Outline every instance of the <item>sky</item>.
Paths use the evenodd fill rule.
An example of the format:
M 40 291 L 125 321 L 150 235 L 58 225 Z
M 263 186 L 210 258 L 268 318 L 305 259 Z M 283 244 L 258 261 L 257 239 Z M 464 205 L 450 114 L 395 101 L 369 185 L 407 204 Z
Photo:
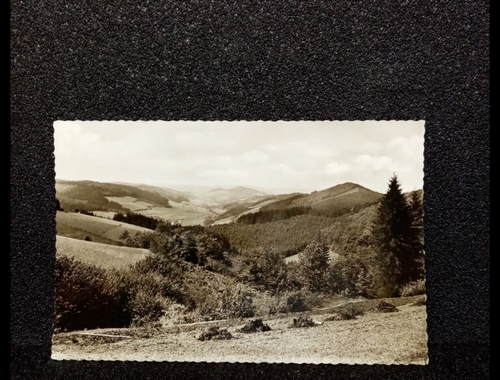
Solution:
M 385 193 L 390 178 L 395 172 L 404 192 L 423 188 L 424 121 L 238 121 L 234 122 L 172 121 L 55 121 L 54 126 L 56 179 L 73 180 L 91 180 L 101 182 L 120 182 L 166 186 L 170 187 L 194 185 L 216 187 L 246 186 L 262 189 L 308 192 L 324 189 L 347 182 L 353 182 L 378 192 Z

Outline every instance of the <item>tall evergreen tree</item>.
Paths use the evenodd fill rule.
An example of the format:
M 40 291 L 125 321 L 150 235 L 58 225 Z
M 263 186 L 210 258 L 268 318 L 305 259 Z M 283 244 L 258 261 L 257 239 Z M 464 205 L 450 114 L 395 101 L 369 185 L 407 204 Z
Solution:
M 412 251 L 411 255 L 414 260 L 414 267 L 411 280 L 418 280 L 424 278 L 424 244 L 423 221 L 423 206 L 422 193 L 417 191 L 413 191 L 410 196 L 410 201 L 409 201 L 411 213 L 411 231 L 412 233 L 410 242 Z
M 414 249 L 413 244 L 415 241 L 415 229 L 411 228 L 414 220 L 411 207 L 402 191 L 397 176 L 394 174 L 390 180 L 387 192 L 382 198 L 378 207 L 376 220 L 373 231 L 381 257 L 381 265 L 386 266 L 381 272 L 385 274 L 386 292 L 393 296 L 397 294 L 397 288 L 413 280 L 418 279 L 421 266 L 418 261 L 418 252 Z

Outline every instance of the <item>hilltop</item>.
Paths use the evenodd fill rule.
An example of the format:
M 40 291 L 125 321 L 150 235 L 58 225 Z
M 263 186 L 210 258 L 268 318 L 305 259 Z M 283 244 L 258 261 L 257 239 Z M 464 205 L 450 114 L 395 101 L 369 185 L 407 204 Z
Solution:
M 125 197 L 134 199 L 134 202 L 144 202 L 149 205 L 170 208 L 169 198 L 161 194 L 157 191 L 151 191 L 142 189 L 135 186 L 112 183 L 104 183 L 92 181 L 74 181 L 56 180 L 56 196 L 59 200 L 63 209 L 68 210 L 82 209 L 88 211 L 117 211 L 126 212 L 131 210 L 127 207 L 125 207 L 116 200 Z
M 348 183 L 341 184 L 319 191 L 315 191 L 309 194 L 298 194 L 278 202 L 272 203 L 261 208 L 261 211 L 275 210 L 279 209 L 302 206 L 309 206 L 316 210 L 325 211 L 336 211 L 341 212 L 344 210 L 359 210 L 377 202 L 381 198 L 382 194 L 371 190 L 357 184 L 348 182 Z
M 93 212 L 98 215 L 112 218 L 115 212 L 140 214 L 146 216 L 180 223 L 184 225 L 220 225 L 235 222 L 250 224 L 281 220 L 304 214 L 325 217 L 335 217 L 350 213 L 354 213 L 378 202 L 382 195 L 355 183 L 349 182 L 311 193 L 270 194 L 250 187 L 240 186 L 229 188 L 218 187 L 214 188 L 199 188 L 195 192 L 179 191 L 172 188 L 153 186 L 143 184 L 103 183 L 92 181 L 67 181 L 57 180 L 56 185 L 56 195 L 65 210 L 81 209 Z

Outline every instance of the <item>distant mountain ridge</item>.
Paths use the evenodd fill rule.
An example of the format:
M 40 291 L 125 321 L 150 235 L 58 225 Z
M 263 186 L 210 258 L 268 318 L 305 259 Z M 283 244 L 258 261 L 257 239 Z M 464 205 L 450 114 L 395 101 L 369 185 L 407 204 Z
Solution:
M 205 195 L 206 197 L 218 202 L 223 203 L 228 203 L 240 200 L 250 200 L 248 199 L 270 195 L 267 193 L 255 189 L 239 186 L 234 188 L 228 189 L 218 188 L 208 191 Z
M 241 216 L 246 214 L 304 207 L 309 208 L 312 215 L 335 216 L 362 209 L 379 201 L 383 195 L 358 184 L 348 182 L 310 193 L 271 194 L 246 186 L 238 186 L 231 188 L 217 187 L 194 193 L 180 191 L 170 188 L 140 184 L 104 183 L 93 181 L 78 181 L 56 180 L 56 195 L 65 209 L 72 210 L 77 208 L 90 211 L 135 212 L 150 216 L 158 216 L 164 219 L 184 220 L 190 223 L 203 223 L 203 218 L 209 218 L 215 222 L 224 223 L 235 221 Z M 165 208 L 172 210 L 166 213 Z
M 262 211 L 274 210 L 302 206 L 309 206 L 314 209 L 319 210 L 324 210 L 335 209 L 339 210 L 344 209 L 359 209 L 370 205 L 379 201 L 382 196 L 380 193 L 373 191 L 355 183 L 347 182 L 322 190 L 313 192 L 309 194 L 298 194 L 277 202 L 269 204 L 261 208 Z

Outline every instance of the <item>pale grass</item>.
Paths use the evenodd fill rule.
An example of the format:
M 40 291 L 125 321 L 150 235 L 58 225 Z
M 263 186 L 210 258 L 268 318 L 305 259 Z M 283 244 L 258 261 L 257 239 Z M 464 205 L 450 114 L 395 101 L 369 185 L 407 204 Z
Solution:
M 65 235 L 64 232 L 65 228 L 78 230 L 89 234 L 98 236 L 116 242 L 120 242 L 119 236 L 126 230 L 130 232 L 131 236 L 138 232 L 150 232 L 152 231 L 146 228 L 112 220 L 92 216 L 76 213 L 70 213 L 58 211 L 56 217 L 57 228 L 60 235 Z
M 181 361 L 205 362 L 257 362 L 349 364 L 427 364 L 426 306 L 417 307 L 405 305 L 399 307 L 400 311 L 393 313 L 380 313 L 370 312 L 353 320 L 325 322 L 321 325 L 307 328 L 289 328 L 293 318 L 298 316 L 290 314 L 286 318 L 263 320 L 271 327 L 271 331 L 260 333 L 245 334 L 237 331 L 246 321 L 227 321 L 225 325 L 234 338 L 226 341 L 198 341 L 196 338 L 207 326 L 200 326 L 194 329 L 158 329 L 148 338 L 135 337 L 125 341 L 88 345 L 70 343 L 71 332 L 54 338 L 52 359 L 91 360 Z M 115 329 L 116 334 L 133 335 L 133 329 Z M 308 315 L 315 320 L 322 321 L 326 314 Z M 104 334 L 108 330 L 101 330 Z
M 88 264 L 92 264 L 107 269 L 115 268 L 118 269 L 124 268 L 137 262 L 143 259 L 151 252 L 147 249 L 124 247 L 85 241 L 61 236 L 56 236 L 56 254 L 71 257 Z

